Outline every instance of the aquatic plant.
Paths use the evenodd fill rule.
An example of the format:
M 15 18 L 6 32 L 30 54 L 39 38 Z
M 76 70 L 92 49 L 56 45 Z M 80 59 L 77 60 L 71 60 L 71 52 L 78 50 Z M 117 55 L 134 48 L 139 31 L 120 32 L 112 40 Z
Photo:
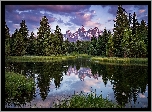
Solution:
M 85 94 L 81 92 L 80 94 L 74 94 L 70 99 L 66 98 L 63 100 L 58 103 L 60 104 L 54 103 L 54 107 L 57 108 L 120 108 L 122 107 L 118 105 L 113 103 L 106 98 L 107 99 L 103 99 L 102 94 L 98 96 L 97 95 L 96 93 L 92 92 L 89 94 L 85 95 Z

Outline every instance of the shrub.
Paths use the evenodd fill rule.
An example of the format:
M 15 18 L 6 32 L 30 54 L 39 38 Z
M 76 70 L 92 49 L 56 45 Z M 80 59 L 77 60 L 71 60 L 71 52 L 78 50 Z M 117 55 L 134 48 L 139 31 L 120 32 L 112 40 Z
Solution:
M 27 78 L 24 76 L 20 74 L 12 72 L 5 72 L 5 101 L 6 103 L 14 101 L 13 102 L 13 103 L 18 102 L 26 103 L 24 102 L 29 101 L 33 98 L 33 94 L 35 93 L 35 84 L 32 78 Z

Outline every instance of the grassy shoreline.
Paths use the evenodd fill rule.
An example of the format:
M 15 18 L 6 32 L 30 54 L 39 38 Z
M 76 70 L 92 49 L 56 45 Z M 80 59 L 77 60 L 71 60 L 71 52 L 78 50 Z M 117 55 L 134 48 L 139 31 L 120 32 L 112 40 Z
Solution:
M 13 62 L 50 62 L 63 61 L 71 59 L 83 58 L 87 58 L 90 59 L 91 62 L 95 62 L 103 64 L 117 64 L 121 65 L 119 64 L 126 65 L 126 64 L 133 65 L 143 65 L 147 66 L 148 64 L 148 58 L 126 58 L 110 57 L 106 57 L 96 56 L 92 56 L 85 54 L 77 54 L 73 55 L 69 55 L 65 56 L 67 55 L 53 56 L 10 56 L 6 58 L 6 61 Z
M 122 65 L 128 65 L 126 64 L 133 65 L 148 65 L 148 58 L 125 58 L 111 57 L 104 57 L 94 56 L 96 57 L 91 57 L 91 61 L 94 62 L 100 63 L 103 64 L 113 64 L 111 63 Z
M 16 62 L 51 62 L 62 61 L 70 59 L 76 59 L 76 56 L 9 56 L 8 58 L 7 56 L 7 61 Z

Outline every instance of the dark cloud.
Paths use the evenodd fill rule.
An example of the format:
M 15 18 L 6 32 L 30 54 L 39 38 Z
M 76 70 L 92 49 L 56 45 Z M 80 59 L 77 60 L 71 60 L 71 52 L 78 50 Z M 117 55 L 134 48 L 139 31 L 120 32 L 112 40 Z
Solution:
M 107 5 L 101 5 L 103 8 L 109 6 Z
M 96 11 L 94 10 L 89 11 L 92 13 L 93 13 Z
M 135 12 L 137 16 L 137 18 L 140 22 L 142 19 L 145 20 L 147 23 L 148 21 L 148 5 L 136 5 L 133 7 L 137 9 L 137 12 Z
M 5 8 L 6 11 L 11 12 L 15 10 L 23 11 L 28 10 L 36 10 L 38 8 L 36 6 L 38 5 L 6 5 Z
M 17 23 L 21 22 L 22 18 L 18 12 L 15 11 L 11 12 L 13 13 L 5 12 L 5 20 L 6 22 L 11 20 L 11 22 L 12 20 L 14 24 L 19 24 Z
M 57 14 L 62 15 L 68 17 L 72 16 L 73 17 L 75 16 L 75 12 L 85 11 L 89 10 L 90 6 L 91 5 L 6 5 L 5 8 L 5 22 L 10 21 L 10 20 L 14 22 L 11 24 L 19 24 L 22 20 L 26 20 L 27 26 L 33 24 L 37 25 L 37 27 L 40 23 L 41 18 L 45 15 L 48 19 L 50 24 L 55 21 L 56 21 L 56 18 L 52 16 L 54 15 L 52 14 Z M 63 23 L 63 20 L 59 19 L 61 20 L 58 20 L 59 23 Z M 72 25 L 69 23 L 65 23 L 65 25 Z M 45 13 L 40 13 L 40 11 L 44 12 Z M 82 14 L 80 13 L 80 15 L 84 15 Z M 19 13 L 20 11 L 20 15 Z
M 109 9 L 108 8 L 108 13 L 113 14 L 111 15 L 116 16 L 118 8 L 118 5 L 108 5 Z M 122 9 L 123 7 L 128 14 L 132 12 L 134 10 L 130 9 L 134 7 L 134 5 L 122 5 Z
M 116 16 L 118 7 L 117 5 L 110 5 L 108 11 L 108 13 L 113 14 L 111 15 Z
M 136 8 L 140 10 L 144 9 L 148 9 L 148 5 L 134 5 L 134 8 Z
M 113 20 L 108 20 L 108 22 L 111 22 Z
M 75 15 L 75 17 L 71 17 L 70 20 L 71 22 L 79 26 L 87 24 L 86 23 L 86 22 L 91 20 L 94 16 L 93 14 L 89 14 L 80 12 L 76 12 Z
M 39 12 L 41 11 L 31 10 L 33 11 L 28 11 L 24 12 L 26 11 L 21 12 L 17 11 L 13 11 L 11 12 L 5 11 L 5 20 L 10 30 L 11 35 L 13 32 L 14 34 L 14 29 L 18 28 L 16 29 L 20 28 L 20 22 L 21 24 L 22 20 L 25 20 L 27 27 L 29 30 L 29 31 L 33 31 L 33 30 L 38 28 L 40 25 L 40 21 L 44 15 Z M 46 12 L 45 16 L 47 16 L 48 20 L 48 21 L 50 24 L 55 21 L 56 21 L 56 18 L 54 17 L 50 14 L 48 15 Z M 36 26 L 34 27 L 34 29 L 32 25 Z M 10 22 L 11 21 L 13 22 Z
M 12 12 L 12 11 L 16 10 L 16 6 L 14 5 L 5 5 L 5 11 L 8 12 Z
M 43 15 L 39 13 L 34 11 L 30 12 L 24 12 L 20 13 L 16 11 L 12 11 L 14 12 L 9 13 L 11 12 L 5 12 L 5 20 L 7 21 L 11 21 L 9 20 L 13 21 L 14 24 L 18 24 L 23 20 L 24 20 L 30 23 L 34 23 L 35 24 L 40 22 L 40 16 Z M 36 14 L 37 13 L 39 14 Z
M 88 9 L 92 6 L 90 5 L 8 5 L 5 7 L 5 11 L 6 10 L 10 12 L 12 12 L 14 10 L 24 11 L 25 10 L 44 10 L 52 12 L 61 12 L 68 13 L 80 11 L 87 9 Z
M 140 19 L 145 19 L 143 20 L 148 21 L 148 16 L 143 16 L 143 14 L 146 15 L 148 15 L 148 6 L 144 5 L 122 5 L 123 9 L 124 8 L 128 15 L 129 15 L 129 13 L 133 14 L 135 11 L 137 18 L 137 19 L 142 20 Z M 109 13 L 113 15 L 115 18 L 117 13 L 118 7 L 117 5 L 109 5 L 108 8 L 109 6 L 108 13 Z M 104 7 L 106 6 L 101 6 Z

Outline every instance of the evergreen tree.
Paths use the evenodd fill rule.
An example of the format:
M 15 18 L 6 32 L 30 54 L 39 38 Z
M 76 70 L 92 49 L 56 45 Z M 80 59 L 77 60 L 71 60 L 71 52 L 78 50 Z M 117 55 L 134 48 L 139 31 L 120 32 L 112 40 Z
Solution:
M 136 18 L 136 13 L 134 11 L 133 16 L 132 21 L 133 19 L 132 26 L 132 35 L 135 36 L 137 32 L 137 28 L 139 25 L 139 24 Z
M 84 41 L 82 45 L 83 52 L 84 54 L 88 54 L 89 50 L 90 41 Z
M 126 57 L 130 57 L 131 52 L 130 49 L 136 49 L 133 47 L 135 47 L 133 43 L 132 31 L 129 27 L 128 29 L 126 28 L 123 35 L 123 39 L 121 44 L 123 49 L 123 54 L 124 52 L 123 56 Z
M 147 33 L 148 35 L 148 29 L 146 28 L 146 24 L 144 20 L 142 20 L 141 23 L 137 28 L 137 34 L 135 35 L 136 39 L 136 57 L 141 58 L 142 57 L 146 57 L 147 53 L 147 49 L 148 45 L 146 47 L 146 44 L 149 44 L 144 42 L 148 42 Z
M 6 24 L 6 21 L 5 23 L 5 56 L 9 56 L 10 54 L 10 38 L 9 29 Z
M 81 52 L 81 44 L 82 44 L 80 40 L 77 40 L 76 43 L 76 51 L 79 55 Z
M 68 41 L 68 37 L 63 43 L 62 46 L 62 50 L 63 54 L 67 54 L 69 50 L 70 44 L 69 39 Z
M 103 54 L 102 55 L 103 47 L 104 46 L 103 43 L 104 43 L 103 38 L 101 35 L 99 35 L 97 43 L 97 47 L 96 51 L 97 49 L 97 54 L 98 56 L 102 56 Z
M 114 27 L 114 34 L 113 38 L 114 46 L 114 52 L 116 57 L 122 57 L 124 53 L 123 52 L 122 45 L 121 43 L 123 39 L 123 34 L 125 29 L 130 27 L 129 21 L 126 14 L 125 15 L 125 10 L 123 9 L 121 5 L 118 5 L 117 15 L 116 17 L 116 21 L 113 22 L 115 22 Z
M 70 42 L 68 53 L 72 53 L 72 52 L 76 51 L 76 46 L 74 42 Z
M 63 47 L 62 49 L 63 40 L 63 36 L 61 32 L 61 30 L 57 24 L 56 29 L 54 33 L 55 35 L 56 40 L 55 38 L 56 42 L 55 41 L 56 45 L 55 43 L 57 54 L 62 54 L 62 51 Z
M 136 54 L 136 43 L 135 45 L 136 40 L 137 28 L 139 24 L 136 18 L 136 14 L 134 11 L 132 21 L 132 28 L 131 26 L 132 34 L 132 38 L 129 39 L 129 44 L 130 42 L 129 46 L 131 47 L 129 47 L 130 49 L 129 57 L 137 57 L 135 56 Z M 130 19 L 130 21 L 131 21 L 131 20 Z
M 24 38 L 20 32 L 16 29 L 13 35 L 12 34 L 12 39 L 13 39 L 11 43 L 11 51 L 13 56 L 21 56 L 25 55 L 25 49 L 26 51 L 25 46 Z
M 42 56 L 46 55 L 46 53 L 48 50 L 47 46 L 48 47 L 47 45 L 49 44 L 47 44 L 48 40 L 49 37 L 50 39 L 50 32 L 51 34 L 50 27 L 48 21 L 48 20 L 45 15 L 42 19 L 41 21 L 40 19 L 40 27 L 38 29 L 37 36 L 38 34 L 37 39 L 37 49 L 36 47 L 37 51 L 36 50 L 37 54 L 38 55 Z
M 142 46 L 142 52 L 141 50 L 142 53 L 140 57 L 144 57 L 148 55 L 148 28 L 145 21 L 143 20 L 142 19 L 140 26 L 140 30 L 138 34 L 139 34 L 140 38 L 140 39 L 144 45 L 140 45 Z
M 94 55 L 94 57 L 97 53 L 97 39 L 93 34 L 93 37 L 91 37 L 90 47 L 89 50 L 89 54 Z
M 138 57 L 136 58 L 142 57 L 146 57 L 148 53 L 147 51 L 148 49 L 148 28 L 145 21 L 143 20 L 142 19 L 141 24 L 139 23 L 138 22 L 136 18 L 136 13 L 134 12 L 133 16 L 132 20 L 133 18 L 133 23 L 131 24 L 133 24 L 131 28 L 132 30 L 132 39 L 131 37 L 129 41 L 130 43 L 130 57 Z
M 27 50 L 27 54 L 32 55 L 36 55 L 36 37 L 35 37 L 33 32 L 31 32 L 31 35 L 28 40 L 29 44 L 27 47 L 27 48 L 26 52 Z
M 103 34 L 103 35 L 98 37 L 97 48 L 97 55 L 104 56 L 106 56 L 106 48 L 109 37 L 109 36 L 111 32 L 109 30 L 108 33 L 105 27 Z
M 107 49 L 106 52 L 106 56 L 111 57 L 115 56 L 114 55 L 114 51 L 113 53 L 114 50 L 114 48 L 113 35 L 111 34 L 109 34 L 109 40 L 108 38 L 106 49 Z
M 22 20 L 22 22 L 20 23 L 20 28 L 19 31 L 20 33 L 23 36 L 23 39 L 24 39 L 24 46 L 26 50 L 29 43 L 28 43 L 28 37 L 29 35 L 28 35 L 29 30 L 28 30 L 27 25 L 26 25 L 25 20 Z M 27 53 L 24 53 L 27 54 Z M 28 52 L 26 51 L 26 52 Z

